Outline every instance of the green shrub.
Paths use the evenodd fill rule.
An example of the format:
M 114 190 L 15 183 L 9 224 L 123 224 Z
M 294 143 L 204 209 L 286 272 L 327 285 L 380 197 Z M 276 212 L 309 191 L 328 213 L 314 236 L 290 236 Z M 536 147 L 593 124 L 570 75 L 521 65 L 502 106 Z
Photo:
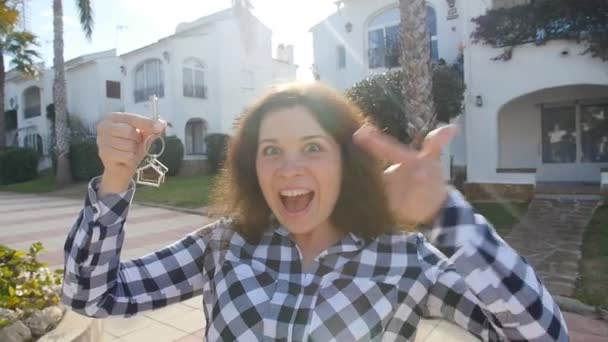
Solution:
M 88 181 L 92 178 L 101 175 L 103 171 L 103 166 L 98 154 L 98 149 L 95 140 L 88 139 L 73 140 L 70 146 L 70 166 L 73 179 L 77 181 Z
M 8 184 L 27 181 L 37 178 L 38 172 L 38 154 L 35 150 L 27 148 L 9 148 L 0 152 L 0 184 Z
M 180 139 L 176 136 L 170 136 L 164 137 L 165 143 L 165 149 L 162 155 L 157 159 L 162 163 L 169 169 L 166 175 L 173 176 L 177 175 L 180 169 L 184 156 L 184 146 Z
M 375 124 L 401 141 L 408 143 L 407 129 L 408 125 L 407 118 L 409 114 L 404 112 L 404 101 L 401 90 L 401 71 L 392 71 L 381 74 L 373 75 L 361 81 L 346 91 L 346 96 L 361 108 L 366 116 Z M 456 117 L 461 113 L 465 87 L 464 81 L 460 73 L 452 67 L 446 66 L 438 66 L 433 71 L 433 97 L 438 120 L 442 122 L 448 122 L 450 118 Z
M 58 304 L 60 301 L 59 293 L 62 280 L 62 270 L 50 271 L 45 263 L 39 262 L 37 258 L 38 253 L 44 249 L 42 243 L 38 242 L 33 244 L 28 251 L 18 251 L 4 245 L 0 245 L 0 307 L 16 311 L 26 317 L 34 311 Z M 0 321 L 0 328 L 5 325 L 12 323 Z
M 206 136 L 205 141 L 207 148 L 207 156 L 211 172 L 216 173 L 220 170 L 226 156 L 226 151 L 228 144 L 230 138 L 229 135 L 218 133 L 213 133 Z

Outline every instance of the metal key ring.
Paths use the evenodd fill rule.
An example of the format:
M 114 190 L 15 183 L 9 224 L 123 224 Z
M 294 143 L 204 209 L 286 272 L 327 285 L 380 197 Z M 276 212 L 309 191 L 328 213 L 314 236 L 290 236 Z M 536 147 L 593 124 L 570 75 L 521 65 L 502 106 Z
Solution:
M 151 158 L 156 158 L 160 156 L 164 152 L 165 146 L 165 142 L 162 136 L 160 135 L 150 135 L 145 139 L 144 143 L 144 147 L 146 151 L 146 155 Z M 162 147 L 159 153 L 155 154 L 150 153 L 150 149 L 155 141 L 156 139 L 160 139 Z M 149 139 L 152 138 L 152 140 Z

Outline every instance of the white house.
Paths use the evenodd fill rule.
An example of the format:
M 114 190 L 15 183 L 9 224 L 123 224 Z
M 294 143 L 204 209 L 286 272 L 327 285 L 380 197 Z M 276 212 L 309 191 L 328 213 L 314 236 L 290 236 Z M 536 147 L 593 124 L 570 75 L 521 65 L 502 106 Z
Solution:
M 473 44 L 470 38 L 476 24 L 470 20 L 481 15 L 495 6 L 510 6 L 525 3 L 530 0 L 428 0 L 428 21 L 433 58 L 442 58 L 450 65 L 463 53 L 466 87 L 465 110 L 460 119 L 463 135 L 450 146 L 453 162 L 457 165 L 466 165 L 468 188 L 472 193 L 484 188 L 501 194 L 530 196 L 539 183 L 566 182 L 590 183 L 599 190 L 602 170 L 608 168 L 608 132 L 602 136 L 585 134 L 594 124 L 608 120 L 608 64 L 588 55 L 581 55 L 584 46 L 568 41 L 550 41 L 542 46 L 527 44 L 515 48 L 513 58 L 508 61 L 496 61 L 492 59 L 504 51 L 480 44 Z M 347 0 L 338 2 L 338 11 L 311 29 L 313 35 L 315 68 L 320 80 L 340 89 L 345 89 L 369 75 L 398 66 L 398 25 L 400 20 L 397 0 Z
M 122 55 L 122 79 L 125 90 L 123 100 L 126 112 L 149 113 L 148 99 L 152 94 L 159 97 L 160 116 L 171 124 L 167 134 L 176 135 L 184 142 L 186 154 L 185 158 L 187 166 L 201 165 L 206 151 L 204 139 L 207 132 L 231 133 L 235 119 L 251 101 L 273 83 L 296 80 L 296 67 L 293 63 L 293 46 L 279 46 L 276 59 L 272 57 L 271 31 L 252 15 L 245 19 L 238 17 L 231 8 L 191 22 L 179 24 L 174 34 L 155 43 Z
M 195 172 L 204 166 L 206 150 L 204 139 L 207 133 L 230 133 L 235 119 L 251 100 L 273 84 L 295 80 L 297 67 L 293 61 L 293 46 L 279 45 L 274 59 L 271 41 L 271 31 L 249 12 L 238 18 L 231 8 L 188 23 L 180 23 L 173 34 L 154 43 L 119 56 L 113 50 L 82 56 L 66 62 L 66 73 L 69 114 L 80 117 L 85 124 L 93 127 L 107 112 L 122 111 L 150 115 L 149 96 L 158 95 L 161 118 L 170 123 L 167 135 L 177 135 L 185 146 L 184 170 Z M 26 79 L 12 71 L 7 78 L 6 109 L 17 109 L 17 130 L 10 132 L 8 144 L 38 146 L 32 139 L 41 140 L 43 154 L 47 156 L 51 122 L 46 119 L 45 107 L 52 102 L 52 69 L 44 69 L 37 80 Z M 48 161 L 41 164 L 41 168 L 48 167 Z
M 81 56 L 68 61 L 65 64 L 68 103 L 67 109 L 71 116 L 80 118 L 82 123 L 92 130 L 94 124 L 101 118 L 103 114 L 124 109 L 120 99 L 120 62 L 114 50 L 100 52 Z M 43 157 L 39 168 L 43 169 L 50 166 L 49 153 L 51 149 L 51 122 L 47 117 L 47 108 L 52 102 L 53 68 L 45 68 L 43 64 L 39 65 L 40 75 L 34 79 L 25 77 L 14 70 L 9 71 L 6 78 L 5 101 L 5 108 L 9 111 L 15 111 L 16 121 L 16 128 L 7 131 L 7 145 L 28 146 L 37 149 Z

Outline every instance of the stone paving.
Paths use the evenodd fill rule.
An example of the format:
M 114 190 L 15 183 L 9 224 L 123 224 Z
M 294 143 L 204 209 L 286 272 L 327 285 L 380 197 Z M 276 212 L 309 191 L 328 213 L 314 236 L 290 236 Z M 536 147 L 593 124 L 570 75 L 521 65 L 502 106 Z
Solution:
M 581 256 L 580 252 L 584 230 L 599 202 L 599 198 L 591 196 L 569 196 L 537 195 L 532 201 L 526 215 L 512 230 L 510 234 L 505 237 L 508 243 L 521 254 L 527 258 L 553 295 L 572 296 L 574 291 L 578 274 L 578 263 Z

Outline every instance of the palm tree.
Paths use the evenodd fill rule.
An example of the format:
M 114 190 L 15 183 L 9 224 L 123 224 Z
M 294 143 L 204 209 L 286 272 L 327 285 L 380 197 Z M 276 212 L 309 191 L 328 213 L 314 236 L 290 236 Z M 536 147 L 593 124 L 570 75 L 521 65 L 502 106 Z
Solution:
M 428 34 L 426 21 L 427 15 L 426 0 L 399 0 L 401 27 L 400 63 L 403 71 L 402 88 L 402 94 L 405 102 L 404 107 L 408 122 L 408 133 L 414 147 L 420 147 L 425 135 L 436 126 L 437 122 L 432 91 L 432 75 L 430 41 Z
M 55 135 L 56 141 L 55 152 L 57 160 L 57 165 L 56 180 L 58 184 L 68 184 L 71 180 L 71 175 L 69 161 L 69 132 L 66 108 L 67 104 L 66 84 L 64 68 L 64 58 L 63 54 L 64 50 L 63 31 L 63 5 L 62 0 L 53 0 L 53 14 L 54 40 L 53 44 L 54 52 L 54 70 L 53 99 L 55 110 Z M 92 5 L 90 0 L 75 0 L 79 15 L 81 26 L 87 38 L 91 39 L 94 21 L 93 20 L 93 14 Z
M 4 148 L 6 144 L 5 115 L 5 81 L 6 73 L 4 59 L 5 54 L 11 57 L 10 64 L 19 72 L 28 76 L 36 76 L 38 72 L 36 68 L 36 59 L 40 58 L 39 53 L 32 48 L 37 45 L 36 36 L 29 32 L 19 28 L 20 13 L 17 7 L 20 1 L 11 1 L 1 0 L 0 3 L 0 150 Z

